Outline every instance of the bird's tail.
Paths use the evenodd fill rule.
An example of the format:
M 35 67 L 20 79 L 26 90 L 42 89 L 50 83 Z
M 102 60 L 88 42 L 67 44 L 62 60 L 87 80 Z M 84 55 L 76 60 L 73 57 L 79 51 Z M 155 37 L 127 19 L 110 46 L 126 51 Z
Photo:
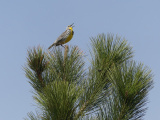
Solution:
M 56 45 L 54 42 L 48 49 L 49 49 Z

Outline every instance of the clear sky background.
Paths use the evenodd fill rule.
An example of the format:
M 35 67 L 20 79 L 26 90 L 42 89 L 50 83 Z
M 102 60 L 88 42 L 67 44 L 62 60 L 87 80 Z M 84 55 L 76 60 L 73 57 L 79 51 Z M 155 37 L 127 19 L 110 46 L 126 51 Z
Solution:
M 28 112 L 35 111 L 35 104 L 31 94 L 32 89 L 24 73 L 23 68 L 26 62 L 27 50 L 30 47 L 41 45 L 46 50 L 54 41 L 66 28 L 70 24 L 75 23 L 75 27 L 74 29 L 75 33 L 73 39 L 67 45 L 76 45 L 88 55 L 89 55 L 88 49 L 90 42 L 89 37 L 93 36 L 93 37 L 100 33 L 110 33 L 124 37 L 125 37 L 133 48 L 135 57 L 133 58 L 138 62 L 142 62 L 150 68 L 152 69 L 154 77 L 154 87 L 149 94 L 148 110 L 144 119 L 147 120 L 156 120 L 160 119 L 160 75 L 158 71 L 160 71 L 160 0 L 78 0 L 64 0 L 60 1 L 52 0 L 1 0 L 0 3 L 0 75 L 1 73 L 0 82 L 0 120 L 21 120 L 26 117 Z

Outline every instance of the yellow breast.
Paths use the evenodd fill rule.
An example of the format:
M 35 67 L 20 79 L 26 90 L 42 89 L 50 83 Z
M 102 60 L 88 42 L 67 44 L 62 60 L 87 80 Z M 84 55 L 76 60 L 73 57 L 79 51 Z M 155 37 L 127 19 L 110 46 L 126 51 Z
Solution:
M 73 32 L 74 34 L 72 27 L 69 29 L 71 30 L 71 34 L 69 35 L 65 41 L 65 43 L 69 42 L 72 38 L 73 36 Z

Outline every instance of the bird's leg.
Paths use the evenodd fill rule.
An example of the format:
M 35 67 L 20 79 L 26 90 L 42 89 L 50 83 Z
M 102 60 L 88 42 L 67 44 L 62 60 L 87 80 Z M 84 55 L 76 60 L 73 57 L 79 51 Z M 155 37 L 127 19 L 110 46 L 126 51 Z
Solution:
M 61 44 L 61 46 L 65 48 L 66 47 Z

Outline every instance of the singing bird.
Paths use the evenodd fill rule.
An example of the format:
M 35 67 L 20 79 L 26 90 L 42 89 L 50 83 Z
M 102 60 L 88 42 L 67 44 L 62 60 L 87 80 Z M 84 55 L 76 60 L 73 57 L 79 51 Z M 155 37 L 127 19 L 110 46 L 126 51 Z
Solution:
M 55 41 L 48 49 L 52 48 L 53 46 L 57 46 L 61 45 L 61 46 L 66 43 L 70 41 L 72 38 L 74 34 L 73 27 L 74 27 L 73 24 L 75 23 L 72 24 L 68 26 L 67 25 L 66 31 L 63 32 Z

